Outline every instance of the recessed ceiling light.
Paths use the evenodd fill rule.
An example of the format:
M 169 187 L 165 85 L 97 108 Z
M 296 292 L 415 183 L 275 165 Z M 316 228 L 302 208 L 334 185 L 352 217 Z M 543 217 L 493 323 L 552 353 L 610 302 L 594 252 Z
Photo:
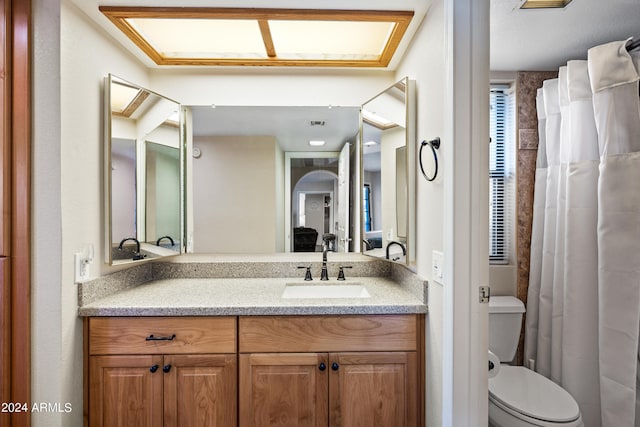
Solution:
M 553 8 L 563 8 L 567 6 L 573 0 L 525 0 L 523 4 L 519 7 L 522 9 L 532 9 Z
M 375 145 L 378 143 L 375 141 L 371 140 L 364 143 L 365 146 L 370 146 Z
M 325 141 L 319 140 L 310 140 L 309 143 L 309 145 L 314 146 L 321 146 L 325 145 Z
M 398 124 L 389 119 L 381 115 L 371 111 L 363 109 L 362 114 L 363 121 L 383 130 L 389 129 L 398 126 Z
M 158 65 L 263 66 L 387 67 L 391 60 L 414 15 L 414 11 L 374 10 L 280 9 L 181 7 L 172 8 L 100 6 L 100 11 Z

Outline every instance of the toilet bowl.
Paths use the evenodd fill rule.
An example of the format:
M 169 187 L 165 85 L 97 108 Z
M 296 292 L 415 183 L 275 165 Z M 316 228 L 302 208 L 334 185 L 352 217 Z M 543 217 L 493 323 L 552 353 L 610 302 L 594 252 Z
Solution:
M 489 305 L 489 349 L 499 358 L 501 363 L 497 375 L 489 379 L 489 425 L 495 427 L 580 427 L 584 426 L 578 405 L 575 400 L 566 390 L 547 378 L 527 368 L 508 365 L 514 358 L 518 343 L 522 321 L 522 315 L 525 311 L 524 304 L 515 297 L 505 296 L 491 297 Z
M 511 366 L 503 364 L 495 377 L 489 379 L 489 415 L 490 425 L 496 427 L 528 427 L 532 426 L 547 427 L 557 426 L 568 427 L 579 427 L 584 426 L 577 403 L 569 393 L 549 379 L 526 368 L 518 366 Z

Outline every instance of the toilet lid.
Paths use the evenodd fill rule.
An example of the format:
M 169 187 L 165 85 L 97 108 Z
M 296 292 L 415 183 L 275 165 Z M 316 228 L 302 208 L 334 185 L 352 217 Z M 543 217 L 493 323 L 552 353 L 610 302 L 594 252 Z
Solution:
M 526 368 L 518 366 L 501 365 L 499 372 L 495 377 L 489 379 L 489 391 L 490 397 L 517 412 L 529 417 L 544 421 L 555 422 L 569 422 L 575 420 L 579 417 L 579 409 L 577 403 L 568 392 L 547 378 Z

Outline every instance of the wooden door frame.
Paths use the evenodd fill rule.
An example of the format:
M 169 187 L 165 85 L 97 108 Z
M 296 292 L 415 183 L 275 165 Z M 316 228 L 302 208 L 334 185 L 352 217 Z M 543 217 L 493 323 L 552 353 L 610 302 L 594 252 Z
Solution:
M 4 267 L 0 303 L 0 342 L 1 366 L 4 373 L 0 380 L 0 402 L 19 402 L 30 405 L 31 365 L 30 255 L 31 237 L 31 61 L 31 0 L 0 0 L 2 46 L 0 59 L 3 77 L 0 96 L 2 121 L 0 135 L 2 172 L 2 235 L 0 246 Z M 18 426 L 30 426 L 30 415 L 24 412 L 0 416 L 3 425 Z

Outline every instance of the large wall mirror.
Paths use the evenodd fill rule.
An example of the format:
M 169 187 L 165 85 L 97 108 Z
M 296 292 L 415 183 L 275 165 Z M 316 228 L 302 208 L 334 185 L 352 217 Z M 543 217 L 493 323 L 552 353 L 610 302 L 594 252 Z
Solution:
M 198 253 L 224 253 L 247 254 L 289 252 L 316 252 L 322 250 L 322 236 L 328 233 L 337 236 L 329 250 L 346 252 L 360 249 L 355 244 L 359 239 L 359 209 L 352 207 L 359 193 L 359 107 L 251 106 L 217 106 L 191 106 L 187 108 L 190 138 L 188 138 L 187 181 L 187 251 Z
M 105 260 L 109 265 L 140 261 L 180 253 L 182 245 L 182 163 L 180 105 L 174 101 L 110 74 L 106 79 L 105 93 Z
M 362 109 L 362 202 L 362 253 L 411 265 L 415 263 L 415 118 L 414 81 L 404 78 L 363 104 Z

